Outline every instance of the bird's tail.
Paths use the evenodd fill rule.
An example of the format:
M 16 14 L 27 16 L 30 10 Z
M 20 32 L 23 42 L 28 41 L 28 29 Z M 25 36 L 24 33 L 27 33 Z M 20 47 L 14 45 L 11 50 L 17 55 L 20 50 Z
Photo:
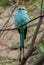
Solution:
M 24 39 L 26 39 L 27 31 L 27 25 L 24 30 Z M 20 35 L 20 29 L 18 27 L 18 31 Z

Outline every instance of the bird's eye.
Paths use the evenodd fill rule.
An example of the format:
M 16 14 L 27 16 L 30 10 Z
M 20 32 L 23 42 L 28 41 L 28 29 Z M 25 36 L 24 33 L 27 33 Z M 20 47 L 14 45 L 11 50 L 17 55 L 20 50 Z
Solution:
M 21 9 L 24 10 L 26 9 Z
M 20 10 L 24 10 L 26 9 L 20 8 L 17 9 Z

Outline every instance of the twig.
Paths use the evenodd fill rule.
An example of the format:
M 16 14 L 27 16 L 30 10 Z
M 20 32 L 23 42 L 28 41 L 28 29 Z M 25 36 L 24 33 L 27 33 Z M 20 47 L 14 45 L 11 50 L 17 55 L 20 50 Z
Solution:
M 20 27 L 24 26 L 33 21 L 39 18 L 40 18 L 44 17 L 44 15 L 40 15 L 42 16 L 39 16 L 33 19 L 27 23 L 21 26 L 18 27 Z M 15 30 L 19 28 L 17 27 L 18 28 L 8 29 L 0 29 L 0 31 L 4 31 L 11 30 Z M 42 23 L 42 22 L 41 21 L 41 23 Z
M 10 17 L 13 13 L 16 8 L 17 6 L 18 8 L 18 4 L 16 4 L 11 13 L 8 19 L 4 25 L 3 25 L 2 29 L 7 27 L 7 23 L 9 22 L 10 18 Z M 0 38 L 3 33 L 3 30 L 1 33 L 0 31 Z

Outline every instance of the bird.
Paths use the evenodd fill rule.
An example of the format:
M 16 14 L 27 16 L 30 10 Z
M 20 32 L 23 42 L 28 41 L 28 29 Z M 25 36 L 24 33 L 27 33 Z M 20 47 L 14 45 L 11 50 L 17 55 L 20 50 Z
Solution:
M 20 33 L 20 61 L 21 59 L 21 51 L 23 48 L 23 59 L 24 57 L 24 40 L 26 39 L 27 31 L 27 26 L 22 26 L 23 25 L 24 25 L 30 21 L 30 18 L 28 14 L 27 15 L 27 11 L 25 7 L 19 7 L 16 11 L 14 17 L 14 23 L 15 25 L 18 29 L 19 35 Z M 20 27 L 21 25 L 22 27 Z

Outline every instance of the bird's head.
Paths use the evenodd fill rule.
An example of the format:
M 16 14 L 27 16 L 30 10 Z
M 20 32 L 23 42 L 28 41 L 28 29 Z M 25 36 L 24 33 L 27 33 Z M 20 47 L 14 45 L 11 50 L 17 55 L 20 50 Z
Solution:
M 19 7 L 18 10 L 26 10 L 26 8 L 24 7 Z

